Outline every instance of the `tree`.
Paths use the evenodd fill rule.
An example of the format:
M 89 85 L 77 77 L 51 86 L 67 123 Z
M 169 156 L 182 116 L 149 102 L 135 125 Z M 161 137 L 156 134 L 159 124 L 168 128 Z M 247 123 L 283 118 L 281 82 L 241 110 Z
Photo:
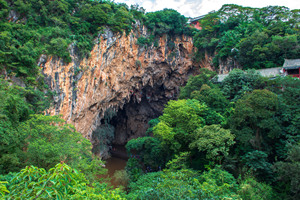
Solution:
M 165 113 L 159 117 L 160 122 L 153 128 L 153 132 L 155 137 L 157 137 L 163 141 L 163 144 L 167 145 L 170 150 L 176 153 L 188 150 L 188 146 L 192 139 L 192 135 L 197 128 L 202 127 L 209 122 L 216 123 L 222 123 L 223 117 L 219 114 L 214 112 L 210 112 L 210 109 L 204 104 L 200 104 L 200 101 L 187 99 L 189 100 L 182 99 L 184 100 L 173 101 L 169 101 L 163 112 Z
M 159 123 L 159 119 L 157 118 L 153 119 L 148 122 L 149 127 L 146 132 L 147 135 L 153 134 L 153 128 Z
M 203 172 L 198 178 L 197 182 L 200 186 L 199 189 L 201 193 L 200 199 L 223 199 L 227 197 L 234 199 L 240 199 L 239 195 L 237 195 L 237 192 L 238 186 L 236 181 L 232 174 L 224 170 L 219 166 L 217 165 L 212 169 L 208 169 L 208 171 Z
M 284 136 L 284 140 L 286 140 L 285 146 L 288 143 L 295 144 L 299 141 L 300 119 L 300 80 L 287 76 L 288 77 L 280 78 L 276 79 L 275 87 L 271 88 L 278 94 L 280 108 L 278 113 L 278 117 L 280 120 L 280 125 L 282 129 Z
M 228 156 L 229 152 L 229 148 L 235 143 L 234 140 L 234 135 L 231 134 L 229 130 L 224 129 L 219 126 L 221 125 L 212 125 L 208 126 L 205 126 L 196 130 L 193 142 L 190 143 L 190 147 L 191 149 L 196 148 L 201 152 L 205 152 L 207 160 L 212 160 L 216 162 L 221 162 L 222 158 Z
M 152 137 L 140 137 L 135 139 L 131 139 L 126 145 L 126 149 L 128 153 L 132 156 L 137 157 L 142 164 L 144 169 L 145 168 L 150 168 L 154 171 L 157 171 L 164 166 L 167 159 L 166 151 L 164 147 L 161 143 L 162 143 L 158 138 Z
M 195 171 L 186 169 L 174 171 L 168 171 L 150 173 L 142 176 L 135 183 L 131 183 L 130 186 L 131 190 L 128 196 L 129 199 L 224 199 L 226 198 L 239 199 L 239 195 L 236 194 L 238 187 L 236 181 L 233 176 L 229 173 L 217 167 L 201 174 Z
M 129 158 L 126 164 L 126 165 L 125 169 L 129 177 L 130 181 L 130 182 L 134 182 L 137 181 L 140 176 L 144 173 L 142 169 L 142 167 L 140 163 L 138 158 L 132 157 L 130 158 Z
M 31 106 L 22 95 L 24 89 L 15 85 L 9 86 L 8 82 L 4 80 L 0 79 L 0 142 L 0 173 L 7 173 L 10 171 L 15 171 L 20 169 L 18 168 L 23 166 L 18 153 L 21 153 L 22 137 L 22 133 L 17 130 L 19 123 L 24 121 L 28 119 L 30 113 L 32 113 Z
M 256 151 L 251 151 L 247 152 L 243 157 L 242 155 L 242 160 L 248 168 L 249 167 L 252 171 L 253 169 L 253 173 L 257 178 L 258 180 L 267 182 L 266 181 L 270 182 L 273 181 L 273 176 L 272 178 L 273 172 L 271 168 L 271 163 L 268 162 L 268 154 L 262 151 L 254 150 Z
M 216 77 L 216 72 L 208 70 L 208 69 L 203 68 L 201 69 L 200 70 L 200 74 L 195 76 L 190 77 L 186 85 L 182 88 L 181 89 L 179 98 L 181 99 L 185 99 L 190 98 L 193 91 L 199 91 L 201 88 L 203 84 L 209 84 L 209 82 L 215 75 Z
M 218 87 L 212 88 L 208 85 L 207 84 L 203 84 L 200 89 L 201 90 L 195 91 L 193 91 L 190 96 L 192 98 L 190 99 L 195 99 L 206 104 L 207 106 L 213 110 L 214 110 L 219 113 L 224 113 L 229 104 L 229 102 Z
M 249 69 L 254 68 L 256 69 L 282 66 L 284 59 L 289 59 L 298 58 L 300 54 L 298 46 L 299 41 L 297 25 L 299 22 L 299 13 L 296 11 L 291 11 L 287 8 L 282 6 L 269 6 L 261 9 L 256 8 L 244 7 L 232 4 L 225 4 L 220 10 L 212 12 L 199 20 L 201 25 L 202 29 L 194 35 L 194 44 L 198 50 L 196 59 L 203 58 L 205 54 L 213 56 L 213 65 L 217 68 L 221 62 L 228 61 L 239 63 L 243 69 Z
M 237 141 L 244 147 L 243 150 L 244 151 L 250 150 L 252 148 L 258 150 L 270 151 L 270 146 L 266 144 L 272 139 L 279 137 L 281 133 L 280 128 L 276 120 L 275 115 L 278 108 L 278 100 L 277 95 L 269 91 L 264 89 L 265 90 L 255 90 L 252 92 L 247 94 L 237 101 L 234 113 L 232 115 L 229 122 L 232 131 L 236 136 Z
M 246 92 L 250 92 L 254 90 L 255 89 L 263 89 L 265 85 L 264 81 L 266 80 L 256 71 L 254 70 L 248 70 L 245 72 L 239 69 L 235 69 L 229 73 L 227 77 L 223 80 L 222 85 L 222 91 L 226 97 L 230 99 L 232 101 L 236 101 L 243 96 Z
M 165 10 L 154 12 L 150 12 L 146 14 L 146 19 L 145 23 L 151 32 L 152 31 L 155 36 L 162 36 L 163 34 L 167 34 L 172 37 L 176 36 L 181 35 L 184 33 L 189 33 L 188 29 L 190 29 L 185 25 L 187 21 L 187 19 L 182 15 L 176 11 L 171 9 L 163 9 Z
M 175 171 L 183 169 L 187 169 L 188 167 L 188 166 L 187 162 L 190 157 L 190 152 L 180 152 L 180 154 L 179 155 L 175 155 L 175 158 L 169 161 L 166 165 L 168 171 Z
M 266 46 L 268 42 L 269 37 L 265 32 L 261 32 L 257 29 L 250 37 L 242 39 L 239 44 L 239 58 L 238 60 L 244 67 L 245 65 L 245 69 L 252 68 L 258 69 L 263 68 L 265 68 L 265 63 L 267 59 L 267 54 L 269 50 Z M 274 66 L 269 66 L 272 67 L 276 67 L 276 65 Z
M 28 166 L 15 175 L 15 176 L 10 182 L 9 187 L 10 193 L 5 196 L 5 198 L 12 199 L 18 198 L 25 199 L 93 199 L 125 199 L 122 193 L 119 189 L 113 190 L 108 190 L 105 185 L 97 184 L 93 184 L 93 187 L 88 186 L 89 182 L 88 181 L 83 174 L 72 168 L 64 163 L 61 163 L 56 165 L 52 168 L 47 171 L 45 169 L 32 166 Z
M 149 173 L 142 176 L 135 182 L 129 184 L 130 192 L 127 199 L 147 199 L 151 200 L 158 199 L 196 199 L 199 195 L 200 192 L 194 182 L 192 178 L 193 176 L 197 176 L 197 173 L 189 170 L 181 170 L 174 172 L 161 172 L 163 171 L 157 172 Z
M 109 18 L 107 14 L 102 8 L 105 7 L 105 4 L 100 4 L 96 5 L 86 4 L 81 10 L 80 14 L 83 19 L 84 19 L 91 24 L 90 31 L 94 34 L 97 30 L 99 26 L 107 24 Z M 107 7 L 106 11 L 109 12 L 111 8 L 108 8 L 111 6 Z
M 253 178 L 252 177 L 248 177 L 240 183 L 238 193 L 243 200 L 260 200 L 278 199 L 275 196 L 271 186 L 264 183 L 261 183 L 257 181 Z
M 277 178 L 283 185 L 278 184 L 280 188 L 285 187 L 283 191 L 288 193 L 288 197 L 291 199 L 295 199 L 295 200 L 300 198 L 300 177 L 299 173 L 300 169 L 300 145 L 299 143 L 295 145 L 289 147 L 288 155 L 285 161 L 276 162 L 274 165 L 274 169 L 278 174 Z
M 47 47 L 49 55 L 54 55 L 59 57 L 62 58 L 63 58 L 64 62 L 68 63 L 71 62 L 71 58 L 69 53 L 68 50 L 68 46 L 70 42 L 71 41 L 66 40 L 62 38 L 54 38 L 49 42 L 48 49 Z
M 56 116 L 32 115 L 30 119 L 24 122 L 19 125 L 18 130 L 22 135 L 24 143 L 22 148 L 24 156 L 23 161 L 28 165 L 33 165 L 47 169 L 53 167 L 56 163 L 60 162 L 64 162 L 70 164 L 74 164 L 79 163 L 80 160 L 86 158 L 91 158 L 91 146 L 90 142 L 86 139 L 78 132 L 76 132 L 74 127 L 69 124 L 65 124 L 64 120 Z

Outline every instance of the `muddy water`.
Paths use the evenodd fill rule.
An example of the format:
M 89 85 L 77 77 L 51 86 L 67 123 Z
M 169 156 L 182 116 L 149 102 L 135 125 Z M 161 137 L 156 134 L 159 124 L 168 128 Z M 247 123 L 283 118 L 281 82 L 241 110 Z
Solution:
M 120 158 L 114 157 L 112 157 L 106 160 L 105 168 L 109 169 L 108 170 L 108 174 L 110 177 L 114 177 L 113 176 L 115 172 L 115 171 L 120 170 L 124 170 L 126 165 L 127 160 L 125 160 Z
M 113 146 L 111 153 L 112 157 L 104 161 L 106 162 L 105 167 L 107 170 L 108 168 L 108 175 L 111 179 L 110 183 L 115 187 L 119 187 L 119 183 L 113 178 L 114 174 L 117 170 L 124 170 L 126 165 L 127 159 L 128 159 L 127 156 L 126 150 L 124 146 L 119 146 Z

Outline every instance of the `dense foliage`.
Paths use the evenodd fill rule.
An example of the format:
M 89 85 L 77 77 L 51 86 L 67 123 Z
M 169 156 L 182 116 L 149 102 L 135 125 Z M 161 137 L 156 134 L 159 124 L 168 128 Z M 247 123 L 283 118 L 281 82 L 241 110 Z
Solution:
M 161 11 L 145 14 L 145 10 L 137 5 L 129 7 L 125 4 L 118 4 L 108 0 L 99 1 L 87 0 L 19 0 L 15 1 L 5 0 L 0 0 L 0 6 L 1 10 L 0 15 L 0 69 L 6 69 L 9 75 L 24 77 L 26 83 L 33 84 L 37 84 L 36 79 L 39 70 L 37 64 L 39 57 L 43 54 L 61 58 L 66 62 L 71 62 L 70 48 L 72 48 L 76 54 L 81 59 L 89 55 L 95 43 L 100 41 L 93 40 L 107 27 L 114 32 L 124 33 L 128 34 L 132 29 L 135 24 L 145 24 L 149 29 L 152 34 L 151 41 L 153 42 L 155 37 L 164 34 L 169 34 L 171 37 L 189 32 L 190 28 L 186 26 L 187 19 L 174 10 L 168 9 Z M 145 44 L 141 36 L 138 42 Z M 149 38 L 143 38 L 145 40 L 149 42 Z
M 108 26 L 115 32 L 128 32 L 132 29 L 133 15 L 130 10 L 126 5 L 121 5 L 108 1 L 74 0 L 51 1 L 45 0 L 31 0 L 27 1 L 23 0 L 11 1 L 7 1 L 1 0 L 2 13 L 0 27 L 1 47 L 0 51 L 1 55 L 0 66 L 1 68 L 5 67 L 8 73 L 12 73 L 17 76 L 25 76 L 28 80 L 38 74 L 37 61 L 41 54 L 51 55 L 62 58 L 66 62 L 72 61 L 68 50 L 70 43 L 81 58 L 89 54 L 94 44 L 93 40 L 104 27 Z M 136 10 L 133 12 L 140 12 Z
M 289 77 L 280 77 L 271 80 L 262 76 L 253 70 L 244 71 L 240 70 L 232 70 L 221 84 L 216 84 L 210 71 L 202 69 L 199 75 L 192 77 L 181 91 L 180 101 L 169 101 L 164 110 L 163 115 L 156 120 L 151 120 L 149 132 L 153 132 L 153 137 L 140 138 L 129 141 L 127 148 L 131 153 L 138 155 L 134 160 L 135 166 L 132 161 L 127 164 L 127 172 L 135 177 L 131 179 L 129 186 L 131 190 L 129 197 L 133 199 L 171 199 L 178 195 L 180 199 L 222 199 L 226 198 L 235 199 L 299 199 L 299 178 L 298 174 L 299 168 L 299 130 L 300 80 Z M 161 168 L 154 167 L 152 153 L 149 148 L 158 149 L 160 153 L 156 161 Z
M 227 172 L 217 168 L 202 174 L 192 170 L 179 170 L 175 172 L 166 171 L 164 172 L 155 172 L 147 174 L 140 178 L 137 182 L 130 184 L 131 192 L 128 197 L 128 199 L 200 199 L 215 198 L 219 199 L 228 198 L 238 199 L 238 195 L 236 194 L 237 188 L 236 181 L 232 175 Z
M 0 0 L 0 67 L 11 79 L 15 79 L 22 87 L 7 79 L 0 78 L 0 196 L 6 199 L 247 199 L 300 199 L 300 193 L 300 158 L 300 80 L 282 76 L 272 80 L 263 77 L 254 70 L 233 70 L 220 85 L 214 82 L 215 73 L 202 68 L 199 75 L 190 78 L 186 86 L 181 88 L 180 99 L 168 102 L 161 116 L 149 122 L 148 136 L 130 140 L 126 146 L 130 158 L 124 171 L 119 171 L 114 175 L 121 184 L 128 184 L 128 195 L 120 189 L 113 190 L 98 177 L 106 172 L 103 161 L 92 157 L 90 142 L 58 116 L 47 116 L 45 110 L 49 106 L 52 95 L 47 89 L 37 66 L 39 57 L 44 54 L 63 59 L 63 62 L 70 62 L 72 56 L 68 50 L 73 47 L 80 60 L 87 56 L 95 43 L 94 39 L 107 27 L 115 33 L 128 34 L 135 24 L 146 25 L 151 33 L 144 37 L 136 35 L 138 45 L 158 45 L 157 38 L 167 33 L 169 51 L 174 48 L 173 38 L 182 34 L 193 35 L 192 30 L 186 24 L 187 19 L 174 10 L 169 9 L 145 14 L 145 10 L 136 5 L 130 7 L 109 1 L 79 0 Z M 245 68 L 260 68 L 281 66 L 284 58 L 299 58 L 299 10 L 291 11 L 284 7 L 268 7 L 260 9 L 246 8 L 234 5 L 225 5 L 219 11 L 208 14 L 201 21 L 202 30 L 194 36 L 195 45 L 198 49 L 198 56 L 207 53 L 215 55 L 214 63 L 230 58 L 234 62 L 238 62 Z M 106 123 L 97 130 L 95 135 L 102 147 L 107 148 L 113 138 L 114 128 Z M 106 120 L 110 120 L 115 113 L 109 113 Z
M 295 59 L 300 57 L 300 31 L 299 27 L 300 17 L 300 10 L 294 10 L 290 11 L 287 7 L 271 6 L 263 8 L 252 8 L 235 5 L 224 5 L 220 10 L 210 13 L 200 20 L 202 30 L 197 33 L 194 37 L 194 43 L 198 50 L 197 58 L 201 58 L 206 53 L 214 56 L 213 64 L 218 67 L 219 63 L 229 58 L 232 62 L 239 63 L 245 69 L 256 68 L 254 69 L 277 67 L 282 66 L 284 59 Z
M 187 19 L 185 17 L 176 11 L 171 9 L 163 9 L 165 10 L 155 12 L 151 12 L 146 14 L 146 19 L 145 24 L 149 29 L 156 36 L 163 36 L 163 34 L 167 34 L 170 36 L 175 36 L 175 35 L 179 36 L 184 34 L 185 35 L 191 35 L 191 30 L 187 25 L 186 27 Z
M 48 116 L 39 114 L 45 107 L 46 100 L 44 94 L 30 87 L 21 87 L 14 84 L 9 84 L 6 80 L 0 79 L 0 140 L 0 173 L 9 175 L 0 176 L 1 183 L 0 187 L 1 195 L 8 199 L 13 199 L 17 198 L 26 199 L 43 199 L 56 198 L 63 199 L 65 195 L 75 195 L 74 199 L 83 198 L 87 195 L 91 200 L 93 195 L 99 195 L 118 198 L 118 191 L 109 191 L 104 184 L 98 186 L 99 190 L 95 191 L 94 187 L 88 187 L 87 184 L 96 184 L 99 180 L 98 176 L 107 172 L 103 167 L 103 161 L 92 158 L 91 143 L 80 134 L 72 125 L 68 124 L 58 116 Z M 63 181 L 72 180 L 66 185 Z M 75 169 L 80 170 L 82 174 L 78 173 Z M 20 170 L 22 170 L 18 173 L 12 173 Z M 56 163 L 63 163 L 58 165 Z
M 47 171 L 45 169 L 32 166 L 28 166 L 15 175 L 12 179 L 6 178 L 9 180 L 8 189 L 10 193 L 6 195 L 6 199 L 123 199 L 124 193 L 118 189 L 114 190 L 109 190 L 105 184 L 99 184 L 99 183 L 89 186 L 89 182 L 86 178 L 85 175 L 72 168 L 64 163 L 55 166 Z
M 10 85 L 7 81 L 0 78 L 0 102 L 1 100 L 0 109 L 0 142 L 1 146 L 0 151 L 1 152 L 0 159 L 0 173 L 5 172 L 14 171 L 25 165 L 20 166 L 22 162 L 20 159 L 26 160 L 23 154 L 24 152 L 22 149 L 26 147 L 25 140 L 29 139 L 30 135 L 29 130 L 21 131 L 27 121 L 30 117 L 32 122 L 35 118 L 41 115 L 32 115 L 32 114 L 41 112 L 48 106 L 47 99 L 44 93 L 37 90 L 32 87 L 22 87 L 14 85 Z M 54 120 L 54 118 L 43 116 L 45 117 L 41 118 L 50 123 L 50 119 Z
M 8 199 L 47 199 L 51 198 L 62 199 L 121 199 L 124 195 L 118 190 L 108 190 L 105 184 L 99 184 L 99 175 L 106 173 L 103 161 L 92 157 L 91 143 L 73 128 L 58 116 L 47 116 L 45 110 L 49 107 L 53 94 L 48 92 L 38 65 L 41 55 L 51 56 L 55 59 L 61 59 L 66 64 L 76 57 L 80 60 L 88 56 L 95 43 L 100 43 L 96 38 L 108 28 L 115 33 L 124 34 L 129 34 L 134 26 L 147 25 L 149 32 L 149 37 L 145 38 L 135 35 L 138 39 L 138 43 L 149 44 L 163 35 L 168 34 L 170 45 L 173 37 L 190 33 L 190 28 L 186 26 L 187 19 L 174 10 L 168 9 L 157 12 L 145 14 L 145 10 L 137 5 L 129 7 L 125 4 L 115 3 L 109 0 L 98 1 L 90 0 L 19 0 L 15 1 L 7 0 L 0 0 L 0 70 L 6 79 L 0 78 L 0 174 L 7 174 L 0 177 L 0 194 Z M 161 162 L 166 163 L 166 158 L 157 159 L 164 151 L 159 140 L 155 138 L 150 138 L 141 143 L 141 155 L 146 156 L 145 163 L 159 169 Z M 97 130 L 96 136 L 102 147 L 106 148 L 113 138 L 114 128 L 106 124 Z M 127 177 L 127 172 L 120 172 L 118 176 L 122 178 Z M 133 159 L 132 163 L 133 169 L 136 164 Z M 151 159 L 156 161 L 146 162 Z M 71 55 L 70 52 L 76 53 Z

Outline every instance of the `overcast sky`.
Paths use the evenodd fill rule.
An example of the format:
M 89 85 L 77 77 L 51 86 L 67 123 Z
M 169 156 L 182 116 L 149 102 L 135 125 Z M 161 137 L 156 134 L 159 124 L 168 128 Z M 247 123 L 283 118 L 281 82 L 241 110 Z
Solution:
M 291 10 L 296 9 L 300 9 L 300 0 L 113 0 L 118 3 L 125 3 L 128 5 L 137 4 L 146 9 L 146 12 L 150 12 L 164 9 L 165 8 L 171 8 L 176 10 L 182 14 L 187 17 L 195 17 L 206 14 L 211 11 L 220 9 L 223 4 L 235 4 L 244 6 L 255 7 L 259 8 L 268 6 L 273 5 L 285 6 L 291 9 Z

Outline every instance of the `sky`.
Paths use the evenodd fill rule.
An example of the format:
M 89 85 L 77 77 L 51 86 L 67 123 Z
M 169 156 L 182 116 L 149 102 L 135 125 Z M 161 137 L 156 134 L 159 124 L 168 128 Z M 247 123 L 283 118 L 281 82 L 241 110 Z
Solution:
M 296 9 L 300 9 L 300 0 L 114 0 L 114 2 L 119 3 L 126 3 L 128 6 L 137 4 L 147 10 L 145 12 L 150 12 L 159 10 L 163 10 L 165 8 L 171 8 L 178 11 L 178 12 L 187 17 L 195 17 L 206 14 L 213 10 L 217 11 L 225 4 L 235 4 L 239 5 L 244 6 L 259 8 L 265 7 L 271 5 L 285 6 L 291 9 L 291 10 Z

